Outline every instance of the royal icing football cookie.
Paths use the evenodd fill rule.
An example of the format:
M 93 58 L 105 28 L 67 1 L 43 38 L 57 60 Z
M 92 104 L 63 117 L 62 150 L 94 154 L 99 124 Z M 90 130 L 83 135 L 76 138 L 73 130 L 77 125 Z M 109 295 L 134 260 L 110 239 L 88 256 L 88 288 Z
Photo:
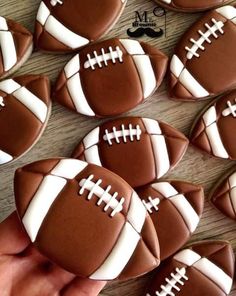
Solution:
M 100 0 L 99 3 L 95 0 L 43 0 L 40 4 L 36 19 L 35 34 L 35 43 L 37 48 L 46 51 L 67 52 L 74 51 L 98 39 L 102 36 L 115 24 L 122 12 L 126 3 L 126 0 Z
M 160 256 L 162 261 L 175 253 L 186 243 L 193 233 L 198 225 L 203 211 L 204 199 L 204 192 L 201 186 L 196 185 L 181 181 L 165 181 L 163 180 L 137 189 L 138 194 L 150 215 L 156 230 L 160 246 Z
M 222 179 L 218 182 L 216 187 L 210 195 L 211 202 L 212 202 L 214 206 L 218 209 L 224 214 L 232 219 L 236 220 L 236 171 L 232 172 L 227 176 Z
M 26 75 L 23 76 L 5 80 L 0 82 L 0 124 L 1 128 L 0 131 L 0 164 L 4 164 L 12 161 L 18 158 L 27 152 L 37 141 L 45 128 L 50 112 L 51 101 L 50 100 L 50 87 L 48 78 L 41 75 Z
M 232 134 L 236 129 L 236 91 L 234 91 L 229 94 L 222 97 L 216 100 L 207 107 L 200 115 L 198 119 L 194 124 L 192 130 L 190 134 L 190 140 L 192 144 L 203 151 L 208 153 L 216 157 L 226 159 L 236 160 L 236 137 Z
M 32 35 L 28 30 L 18 23 L 12 20 L 10 20 L 0 16 L 0 79 L 6 78 L 8 76 L 14 73 L 30 56 L 32 52 L 33 48 L 33 39 Z
M 228 5 L 209 12 L 189 28 L 187 32 L 184 34 L 176 48 L 175 53 L 172 58 L 170 65 L 170 83 L 169 90 L 171 98 L 188 101 L 195 101 L 208 98 L 223 93 L 236 87 L 236 64 L 235 55 L 236 33 L 235 29 L 236 11 L 235 7 Z
M 196 12 L 201 11 L 208 10 L 214 7 L 222 5 L 226 2 L 228 1 L 226 0 L 179 0 L 155 0 L 157 3 L 166 8 L 172 10 L 184 12 Z
M 232 287 L 234 275 L 234 266 L 235 262 L 234 255 L 231 245 L 227 242 L 223 241 L 202 241 L 191 246 L 181 251 L 165 262 L 157 269 L 157 272 L 147 290 L 146 296 L 165 296 L 169 295 L 176 296 L 188 296 L 192 295 L 197 296 L 224 296 L 229 295 Z
M 145 185 L 161 177 L 171 170 L 182 158 L 185 153 L 188 146 L 188 140 L 183 134 L 174 128 L 167 124 L 153 119 L 137 117 L 118 118 L 117 119 L 107 122 L 96 128 L 86 135 L 73 152 L 72 157 L 92 163 L 106 168 L 121 176 L 125 180 L 133 187 Z
M 56 84 L 54 92 L 54 99 L 66 107 L 83 115 L 101 117 L 118 115 L 132 109 L 154 93 L 161 83 L 166 72 L 168 60 L 167 56 L 156 48 L 145 43 L 127 39 L 112 39 L 88 46 L 70 60 L 61 73 Z
M 57 158 L 35 162 L 17 170 L 15 176 L 15 194 L 17 211 L 31 240 L 41 253 L 68 271 L 80 276 L 96 280 L 112 280 L 116 278 L 125 279 L 136 277 L 150 271 L 159 265 L 159 245 L 157 235 L 151 219 L 147 212 L 145 207 L 136 193 L 123 179 L 106 169 L 75 159 L 61 159 Z

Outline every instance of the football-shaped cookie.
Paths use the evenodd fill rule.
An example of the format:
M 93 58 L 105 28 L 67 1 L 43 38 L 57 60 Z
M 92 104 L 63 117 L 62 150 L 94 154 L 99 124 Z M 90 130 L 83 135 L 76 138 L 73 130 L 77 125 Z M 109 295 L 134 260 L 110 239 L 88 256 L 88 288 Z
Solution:
M 24 75 L 26 76 L 17 77 L 13 79 L 8 79 L 0 82 L 0 127 L 1 125 L 0 134 L 0 165 L 15 160 L 24 154 L 37 142 L 45 127 L 50 114 L 51 101 L 50 100 L 50 87 L 48 78 L 40 75 Z
M 2 79 L 12 74 L 29 58 L 32 52 L 33 48 L 33 39 L 32 35 L 28 30 L 18 23 L 12 20 L 6 19 L 0 16 L 0 78 Z
M 235 55 L 236 33 L 235 29 L 236 17 L 236 9 L 232 6 L 225 6 L 211 11 L 198 20 L 184 35 L 177 46 L 173 57 L 170 64 L 170 95 L 174 98 L 184 100 L 196 100 L 205 99 L 222 93 L 236 87 L 236 64 Z
M 200 220 L 203 211 L 204 199 L 204 192 L 201 186 L 196 185 L 181 181 L 171 180 L 173 181 L 163 181 L 154 183 L 137 189 L 138 194 L 150 215 L 156 230 L 160 246 L 160 253 L 161 261 L 177 252 L 188 240 L 195 230 Z
M 219 181 L 213 191 L 210 195 L 211 201 L 216 208 L 217 208 L 224 214 L 232 219 L 236 220 L 236 173 L 235 170 L 232 174 L 232 172 L 226 177 L 225 177 Z
M 139 276 L 153 269 L 159 265 L 159 242 L 152 221 L 143 204 L 136 193 L 123 179 L 106 169 L 74 159 L 61 159 L 60 158 L 39 161 L 17 170 L 15 176 L 15 194 L 17 211 L 31 240 L 41 253 L 68 271 L 80 276 L 96 280 L 112 280 L 116 278 L 125 279 Z
M 224 96 L 210 104 L 200 115 L 198 119 L 194 124 L 190 136 L 190 142 L 198 148 L 216 157 L 227 159 L 236 160 L 236 138 L 234 135 L 236 128 L 236 91 L 234 91 L 229 94 Z
M 229 295 L 233 283 L 234 269 L 234 254 L 231 245 L 224 241 L 204 241 L 193 245 L 181 251 L 171 258 L 163 263 L 157 270 L 157 272 L 152 282 L 148 287 L 146 296 L 178 296 L 224 296 Z
M 201 11 L 208 10 L 214 7 L 219 6 L 228 1 L 226 0 L 179 0 L 155 0 L 157 3 L 166 8 L 172 10 L 186 12 L 196 12 Z
M 121 14 L 126 3 L 126 0 L 100 0 L 99 3 L 95 0 L 43 0 L 40 4 L 36 19 L 35 34 L 35 43 L 37 48 L 47 51 L 68 52 L 73 51 L 89 43 L 98 39 L 106 33 L 114 24 L 118 19 Z
M 133 187 L 145 185 L 163 176 L 179 162 L 183 156 L 188 146 L 188 141 L 183 134 L 167 124 L 153 119 L 137 117 L 128 117 L 113 120 L 105 123 L 92 130 L 80 143 L 73 152 L 72 157 L 92 163 L 106 168 L 121 176 L 125 180 Z
M 61 73 L 56 84 L 54 92 L 54 97 L 58 102 L 76 112 L 89 116 L 94 116 L 101 117 L 117 115 L 128 111 L 141 103 L 154 92 L 161 83 L 165 74 L 168 60 L 167 56 L 157 49 L 145 43 L 127 39 L 111 39 L 100 43 L 88 46 L 70 60 Z

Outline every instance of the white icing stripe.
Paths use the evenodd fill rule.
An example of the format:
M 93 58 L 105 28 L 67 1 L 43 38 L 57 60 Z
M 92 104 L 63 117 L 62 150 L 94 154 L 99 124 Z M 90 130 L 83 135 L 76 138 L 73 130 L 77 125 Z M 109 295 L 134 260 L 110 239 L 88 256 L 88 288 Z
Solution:
M 1 31 L 0 32 L 0 44 L 3 60 L 4 69 L 5 71 L 9 71 L 17 62 L 17 56 L 16 49 L 13 37 L 11 32 Z
M 130 55 L 145 55 L 145 53 L 141 45 L 138 41 L 134 40 L 126 39 L 121 39 L 119 40 L 126 50 Z
M 83 92 L 79 73 L 77 73 L 77 74 L 71 77 L 67 82 L 68 90 L 70 94 L 72 100 L 74 104 L 77 111 L 82 114 L 89 116 L 95 116 L 95 114 L 92 109 L 91 109 Z
M 158 182 L 160 183 L 155 183 L 150 186 L 160 193 L 165 197 L 168 198 L 170 197 L 178 194 L 178 191 L 168 182 Z
M 7 93 L 8 94 L 13 94 L 15 98 L 16 99 L 24 105 L 43 123 L 46 121 L 48 109 L 46 104 L 31 92 L 25 87 L 23 87 L 12 79 L 7 79 L 7 80 L 0 82 L 0 90 Z
M 230 157 L 225 149 L 220 136 L 218 128 L 216 123 L 213 123 L 205 129 L 210 145 L 212 149 L 213 154 L 218 157 L 224 158 L 226 159 Z
M 64 178 L 68 179 L 72 179 L 76 177 L 79 173 L 87 167 L 88 163 L 75 159 L 62 159 L 54 168 L 51 172 L 52 175 L 55 175 Z
M 32 199 L 22 220 L 25 228 L 32 242 L 34 242 L 37 236 L 39 230 L 42 224 L 44 219 L 48 212 L 51 206 L 59 194 L 66 184 L 67 180 L 56 176 L 49 175 L 44 178 L 38 189 L 36 193 Z
M 79 54 L 78 54 L 74 56 L 66 65 L 64 69 L 66 77 L 69 78 L 73 76 L 74 75 L 79 72 L 80 68 L 80 61 Z
M 14 97 L 28 108 L 43 124 L 46 121 L 48 109 L 45 103 L 37 97 L 25 87 L 21 87 L 13 93 Z
M 0 31 L 8 31 L 8 27 L 7 22 L 5 18 L 0 16 Z
M 94 165 L 102 166 L 99 154 L 98 147 L 99 146 L 95 145 L 93 146 L 92 146 L 84 151 L 85 160 L 89 163 L 96 164 Z
M 171 58 L 170 69 L 171 71 L 175 76 L 177 78 L 179 77 L 184 68 L 184 65 L 178 57 L 179 56 L 173 55 L 172 60 Z
M 156 88 L 156 80 L 155 76 L 150 59 L 147 55 L 136 55 L 138 56 L 133 56 L 133 59 L 137 68 L 141 82 L 143 91 L 144 98 L 146 98 L 151 95 Z
M 50 15 L 50 12 L 46 5 L 45 5 L 43 1 L 40 4 L 36 18 L 39 23 L 44 26 L 47 20 Z
M 179 77 L 179 80 L 182 85 L 193 95 L 197 98 L 205 97 L 209 96 L 209 94 L 197 81 L 190 73 L 187 69 L 184 69 L 181 73 Z
M 231 287 L 233 282 L 232 280 L 225 272 L 212 262 L 206 258 L 203 258 L 201 259 L 193 265 L 195 268 L 207 277 L 223 290 L 227 295 L 230 293 Z
M 157 174 L 157 178 L 159 178 L 163 176 L 170 168 L 170 164 L 169 157 L 165 140 L 165 137 L 162 135 L 151 135 L 151 139 L 155 161 Z
M 88 135 L 84 137 L 83 142 L 85 149 L 87 149 L 92 146 L 98 144 L 99 141 L 100 127 L 98 127 L 94 129 L 88 134 L 86 134 Z
M 192 266 L 212 281 L 218 286 L 228 295 L 231 289 L 232 283 L 232 278 L 231 278 L 221 269 L 212 262 L 206 258 L 202 258 L 200 255 L 193 251 L 189 249 L 186 249 L 179 252 L 179 253 L 174 256 L 174 259 L 179 262 L 188 266 Z
M 160 0 L 165 3 L 170 4 L 172 0 Z
M 229 5 L 221 7 L 217 9 L 216 8 L 216 12 L 220 14 L 224 17 L 231 20 L 232 19 L 236 17 L 236 9 L 232 6 Z
M 168 182 L 162 182 L 158 183 L 155 183 L 150 186 L 165 197 L 169 199 L 181 214 L 187 226 L 191 233 L 194 232 L 199 222 L 199 217 L 195 211 L 192 206 L 183 194 L 179 194 L 179 192 Z
M 116 244 L 112 249 L 110 254 L 98 270 L 93 273 L 90 277 L 90 279 L 97 280 L 112 280 L 117 278 L 129 261 L 135 250 L 137 246 L 140 239 L 140 236 L 127 221 L 119 236 L 119 238 Z
M 233 187 L 230 192 L 230 197 L 231 201 L 234 211 L 236 211 L 236 187 Z
M 0 165 L 3 164 L 10 162 L 12 159 L 13 161 L 13 157 L 9 154 L 1 150 L 0 151 Z
M 156 120 L 148 118 L 142 118 L 142 120 L 148 133 L 151 134 L 161 135 L 162 134 L 159 124 Z
M 199 222 L 199 217 L 191 205 L 185 197 L 184 195 L 180 194 L 170 197 L 170 200 L 181 214 L 187 226 L 191 233 L 193 233 L 195 230 Z
M 175 260 L 188 266 L 191 266 L 195 263 L 201 259 L 201 256 L 197 253 L 190 249 L 185 249 L 181 251 L 174 256 L 174 260 Z
M 141 233 L 141 231 L 145 222 L 146 217 L 147 213 L 146 209 L 144 205 L 139 197 L 135 191 L 134 190 L 131 199 L 130 207 L 127 216 L 127 221 L 131 222 L 130 223 L 138 233 Z
M 16 82 L 12 79 L 6 79 L 8 80 L 4 80 L 0 82 L 0 90 L 8 94 L 10 94 L 14 93 L 17 89 L 21 88 L 21 85 Z
M 205 113 L 203 116 L 203 120 L 206 126 L 210 126 L 213 123 L 217 121 L 217 116 L 215 106 L 211 106 Z
M 67 46 L 73 49 L 75 49 L 83 46 L 89 43 L 89 40 L 73 32 L 67 28 L 60 22 L 54 17 L 50 15 L 47 20 L 45 24 L 45 30 L 55 38 L 62 43 Z
M 236 187 L 236 172 L 232 174 L 229 178 L 229 183 L 231 188 Z

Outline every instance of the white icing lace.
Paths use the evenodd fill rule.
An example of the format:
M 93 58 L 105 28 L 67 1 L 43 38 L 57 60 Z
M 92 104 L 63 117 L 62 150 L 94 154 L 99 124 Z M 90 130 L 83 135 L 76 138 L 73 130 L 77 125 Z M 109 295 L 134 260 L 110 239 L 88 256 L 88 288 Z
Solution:
M 172 291 L 175 290 L 178 292 L 182 289 L 177 286 L 177 284 L 184 286 L 185 282 L 183 282 L 188 280 L 188 278 L 186 275 L 186 268 L 180 268 L 182 269 L 176 268 L 175 271 L 175 273 L 171 273 L 171 279 L 166 278 L 165 281 L 168 283 L 164 286 L 163 284 L 161 287 L 161 291 L 159 292 L 157 291 L 155 292 L 156 296 L 175 296 L 176 294 L 176 293 Z M 146 296 L 151 296 L 150 294 L 146 294 Z
M 158 206 L 160 202 L 160 199 L 159 198 L 151 199 L 153 198 L 149 196 L 148 198 L 149 202 L 147 202 L 144 200 L 142 200 L 143 203 L 149 213 L 152 214 L 153 210 L 152 212 L 153 207 L 155 211 L 157 211 L 160 209 L 156 206 Z
M 118 45 L 114 51 L 111 46 L 110 48 L 109 46 L 109 51 L 107 54 L 103 48 L 101 50 L 101 54 L 98 54 L 97 51 L 94 51 L 93 53 L 94 57 L 93 57 L 89 54 L 87 54 L 87 56 L 88 60 L 85 62 L 84 67 L 86 69 L 91 67 L 93 71 L 94 69 L 95 71 L 95 67 L 97 64 L 99 68 L 101 68 L 105 65 L 106 66 L 108 66 L 108 61 L 110 61 L 111 60 L 114 65 L 118 59 L 121 64 L 123 61 L 123 53 L 121 49 L 120 49 Z
M 50 2 L 52 6 L 56 6 L 58 4 L 62 5 L 63 4 L 63 0 L 51 0 Z
M 111 189 L 111 185 L 108 185 L 106 189 L 105 190 L 101 187 L 100 186 L 103 180 L 99 179 L 95 184 L 92 180 L 94 177 L 94 175 L 90 175 L 87 179 L 82 179 L 79 184 L 81 187 L 79 194 L 82 195 L 86 189 L 89 192 L 87 198 L 89 200 L 91 200 L 94 195 L 99 198 L 98 199 L 97 205 L 100 206 L 103 202 L 106 204 L 104 208 L 105 213 L 110 207 L 113 210 L 109 216 L 113 217 L 123 209 L 123 204 L 125 200 L 123 197 L 118 201 L 117 198 L 118 194 L 116 191 L 112 196 L 109 192 Z
M 112 128 L 112 132 L 108 133 L 110 132 L 106 129 L 105 131 L 105 135 L 103 137 L 104 141 L 108 141 L 109 145 L 113 145 L 112 140 L 115 139 L 116 143 L 120 144 L 120 139 L 121 137 L 126 144 L 127 140 L 127 137 L 130 141 L 134 141 L 135 139 L 139 141 L 141 136 L 142 132 L 139 125 L 135 125 L 137 126 L 134 128 L 133 128 L 132 124 L 129 124 L 129 128 L 127 129 L 125 129 L 125 127 L 122 123 L 121 128 L 121 130 L 117 130 L 116 127 L 114 127 Z
M 232 117 L 236 117 L 236 104 L 232 105 L 230 101 L 227 101 L 228 108 L 225 109 L 222 113 L 223 117 L 224 115 L 225 117 L 230 115 L 231 114 L 234 116 Z M 235 101 L 236 103 L 236 98 Z
M 1 111 L 1 107 L 5 107 L 5 105 L 4 100 L 2 96 L 0 96 L 0 109 Z
M 187 47 L 184 48 L 187 50 L 187 59 L 192 59 L 194 56 L 199 58 L 201 56 L 197 53 L 198 49 L 199 49 L 203 51 L 205 50 L 205 47 L 203 45 L 204 42 L 207 42 L 209 44 L 213 43 L 212 42 L 209 37 L 212 36 L 216 39 L 218 38 L 218 30 L 219 32 L 219 33 L 224 34 L 224 32 L 222 28 L 224 27 L 224 23 L 221 21 L 217 21 L 213 18 L 212 17 L 212 21 L 214 25 L 210 26 L 210 25 L 206 23 L 205 26 L 207 29 L 208 30 L 204 33 L 200 30 L 198 30 L 198 33 L 202 36 L 197 40 L 196 40 L 192 38 L 190 40 L 193 44 L 193 46 L 191 48 Z

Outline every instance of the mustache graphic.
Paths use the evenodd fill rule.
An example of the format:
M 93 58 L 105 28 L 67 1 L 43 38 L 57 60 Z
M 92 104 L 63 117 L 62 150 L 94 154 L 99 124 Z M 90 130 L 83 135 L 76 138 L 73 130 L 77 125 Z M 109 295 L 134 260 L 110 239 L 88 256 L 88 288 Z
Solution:
M 134 37 L 136 38 L 144 36 L 142 35 L 147 35 L 147 36 L 152 38 L 161 37 L 164 33 L 162 29 L 160 28 L 159 27 L 158 31 L 153 30 L 155 29 L 149 28 L 143 28 L 141 27 L 132 32 L 130 28 L 129 30 L 128 28 L 127 33 L 130 37 Z

